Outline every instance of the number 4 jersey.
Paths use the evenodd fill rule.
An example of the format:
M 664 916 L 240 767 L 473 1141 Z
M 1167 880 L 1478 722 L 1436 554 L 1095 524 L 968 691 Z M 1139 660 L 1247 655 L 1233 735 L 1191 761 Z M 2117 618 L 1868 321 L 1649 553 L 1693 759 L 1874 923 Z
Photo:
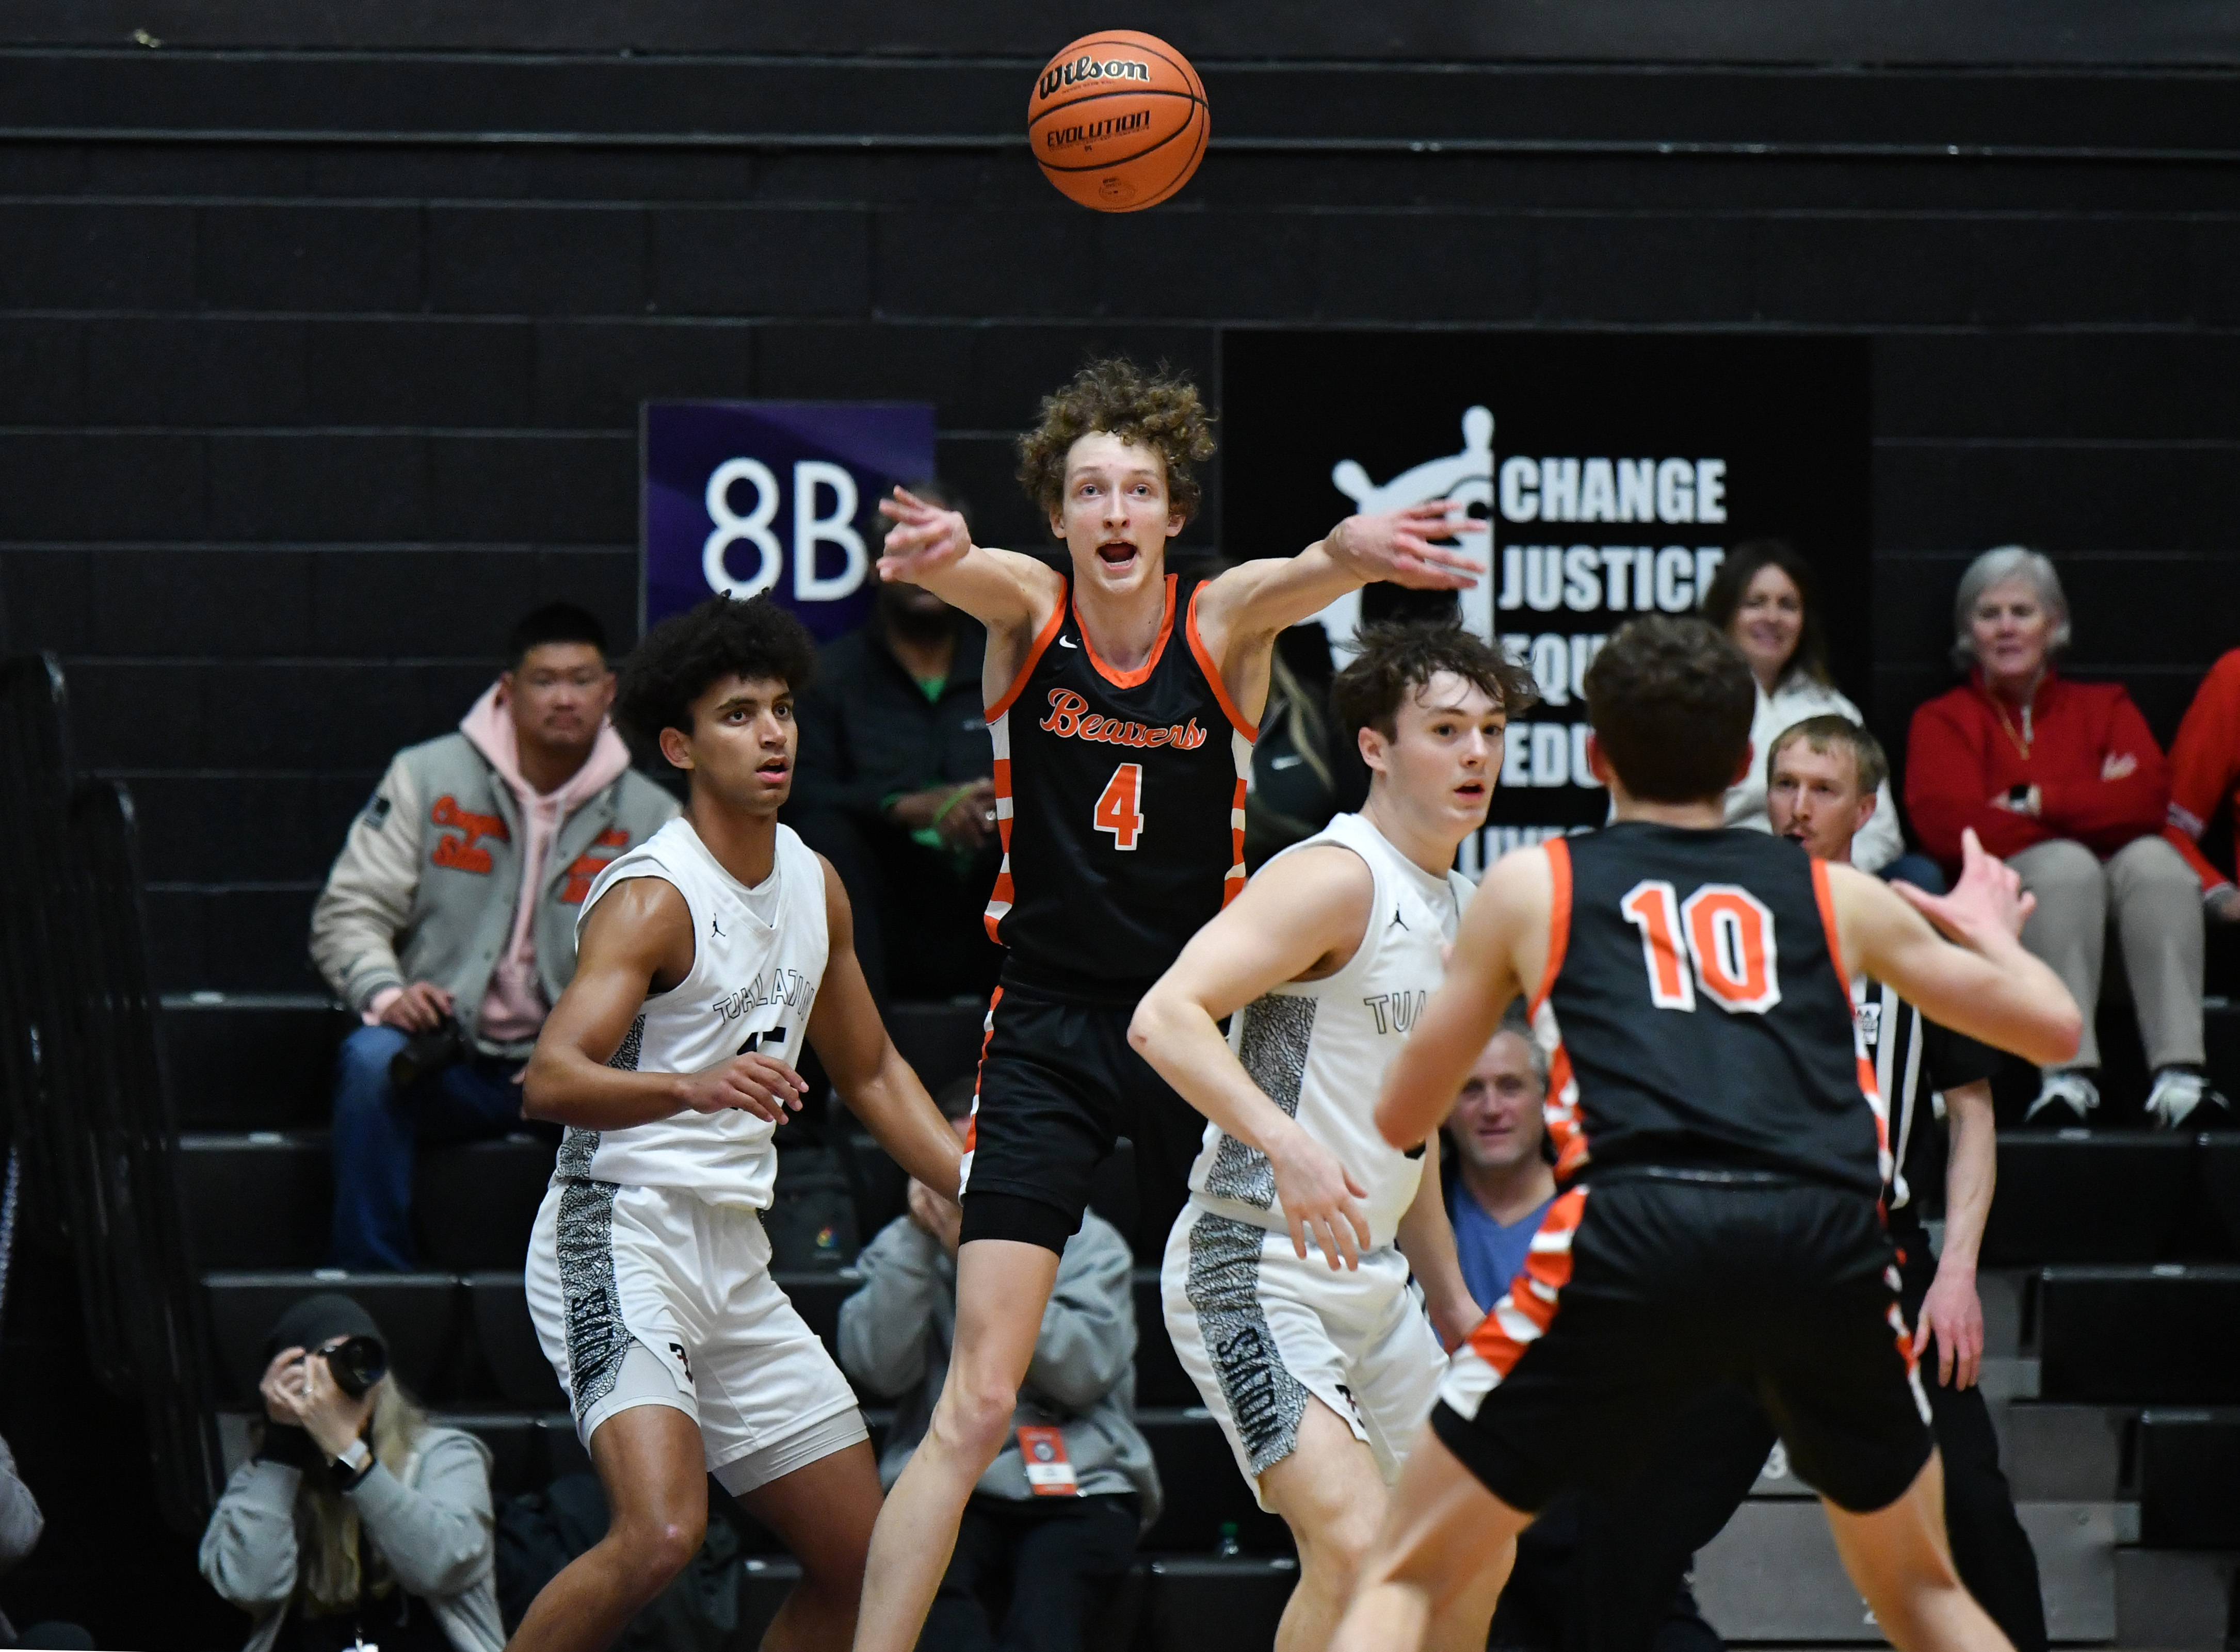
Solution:
M 1146 987 L 1171 964 L 1183 943 L 1242 888 L 1244 794 L 1255 732 L 1231 703 L 1198 636 L 1195 603 L 1205 586 L 1167 576 L 1161 629 L 1144 665 L 1120 672 L 1097 657 L 1068 591 L 1006 693 L 989 711 L 1003 860 L 987 910 L 987 928 L 1030 978 L 1062 989 L 1070 979 Z
M 1535 1036 L 1551 1058 L 1547 1116 L 1560 1178 L 1615 1164 L 1780 1172 L 1878 1196 L 1883 1179 L 1882 1107 L 1859 1053 L 1825 867 L 1784 839 L 1744 829 L 1697 829 L 1629 821 L 1544 846 L 1555 876 L 1549 963 L 1531 1003 Z

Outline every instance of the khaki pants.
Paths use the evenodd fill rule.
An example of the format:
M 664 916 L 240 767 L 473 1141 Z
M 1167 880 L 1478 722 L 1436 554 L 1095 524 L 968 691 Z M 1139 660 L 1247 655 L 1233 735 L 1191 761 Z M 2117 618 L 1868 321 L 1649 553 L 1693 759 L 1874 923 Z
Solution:
M 2203 1062 L 2203 920 L 2200 882 L 2176 850 L 2159 836 L 2136 839 L 2103 863 L 2090 850 L 2071 839 L 2043 843 L 2013 856 L 2010 863 L 2038 903 L 2022 931 L 2022 943 L 2060 976 L 2083 1012 L 2083 1036 L 2073 1068 L 2097 1068 L 2100 1059 L 2094 1020 L 2112 916 L 2150 1070 L 2176 1062 Z

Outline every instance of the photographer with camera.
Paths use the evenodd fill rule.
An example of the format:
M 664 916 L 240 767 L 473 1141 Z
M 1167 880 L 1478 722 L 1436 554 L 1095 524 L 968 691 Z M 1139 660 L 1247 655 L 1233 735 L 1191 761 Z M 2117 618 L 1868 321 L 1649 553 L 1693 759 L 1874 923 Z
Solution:
M 387 1371 L 386 1347 L 371 1316 L 351 1297 L 328 1293 L 298 1302 L 277 1321 L 265 1344 L 268 1364 L 260 1386 L 266 1417 L 253 1455 L 232 1474 L 201 1541 L 200 1569 L 215 1589 L 254 1620 L 243 1652 L 335 1652 L 355 1646 L 390 1652 L 500 1652 L 503 1638 L 494 1582 L 494 1529 L 487 1449 L 470 1434 L 434 1425 Z
M 407 1270 L 414 1265 L 410 1217 L 416 1148 L 495 1136 L 522 1127 L 520 1076 L 547 1014 L 574 972 L 574 920 L 593 880 L 610 859 L 644 840 L 678 811 L 673 798 L 630 767 L 628 749 L 606 721 L 615 687 L 602 626 L 580 607 L 554 602 L 523 617 L 509 637 L 507 668 L 453 732 L 399 752 L 351 829 L 312 914 L 311 955 L 323 976 L 365 1023 L 344 1042 L 337 1067 L 332 1138 L 336 1204 L 329 1259 L 345 1269 Z

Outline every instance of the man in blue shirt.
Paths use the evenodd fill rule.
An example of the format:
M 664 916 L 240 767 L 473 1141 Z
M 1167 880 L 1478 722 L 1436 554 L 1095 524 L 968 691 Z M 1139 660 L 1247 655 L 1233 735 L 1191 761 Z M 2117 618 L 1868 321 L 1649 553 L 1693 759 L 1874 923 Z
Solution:
M 1543 1149 L 1543 1105 L 1547 1086 L 1547 1056 L 1531 1042 L 1521 1007 L 1514 1006 L 1472 1069 L 1446 1125 L 1455 1148 L 1454 1173 L 1446 1182 L 1448 1210 L 1463 1277 L 1476 1302 L 1487 1308 L 1499 1301 L 1524 1263 L 1530 1242 L 1557 1190 Z

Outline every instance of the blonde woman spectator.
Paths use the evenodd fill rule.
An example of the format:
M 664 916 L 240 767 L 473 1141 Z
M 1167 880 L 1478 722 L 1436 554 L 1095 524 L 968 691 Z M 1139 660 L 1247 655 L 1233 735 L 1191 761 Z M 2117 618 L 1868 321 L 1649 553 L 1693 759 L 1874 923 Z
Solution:
M 2085 1016 L 2081 1048 L 2068 1068 L 2047 1070 L 2029 1118 L 2060 1126 L 2083 1123 L 2098 1106 L 2098 1051 L 2091 1010 L 2098 1001 L 2108 921 L 2114 916 L 2152 1082 L 2146 1109 L 2163 1129 L 2224 1122 L 2230 1109 L 2205 1077 L 2203 1007 L 2204 952 L 2202 880 L 2163 834 L 2170 794 L 2168 764 L 2137 709 L 2122 685 L 2070 682 L 2051 663 L 2071 638 L 2070 608 L 2052 563 L 2037 551 L 2010 545 L 1983 553 L 1963 575 L 1956 597 L 1953 662 L 1970 680 L 1918 708 L 1911 723 L 1906 791 L 1913 822 L 1927 850 L 1950 868 L 1959 863 L 1962 831 L 1972 827 L 1986 849 L 2009 861 L 2037 902 L 2021 940 L 2060 976 Z
M 494 1584 L 494 1535 L 487 1449 L 470 1434 L 432 1425 L 390 1375 L 377 1326 L 363 1308 L 347 1296 L 321 1295 L 297 1303 L 281 1317 L 266 1344 L 269 1363 L 260 1387 L 267 1417 L 257 1454 L 233 1474 L 203 1536 L 200 1569 L 219 1595 L 250 1612 L 253 1625 L 243 1652 L 326 1652 L 363 1644 L 391 1652 L 499 1652 L 504 1640 Z

